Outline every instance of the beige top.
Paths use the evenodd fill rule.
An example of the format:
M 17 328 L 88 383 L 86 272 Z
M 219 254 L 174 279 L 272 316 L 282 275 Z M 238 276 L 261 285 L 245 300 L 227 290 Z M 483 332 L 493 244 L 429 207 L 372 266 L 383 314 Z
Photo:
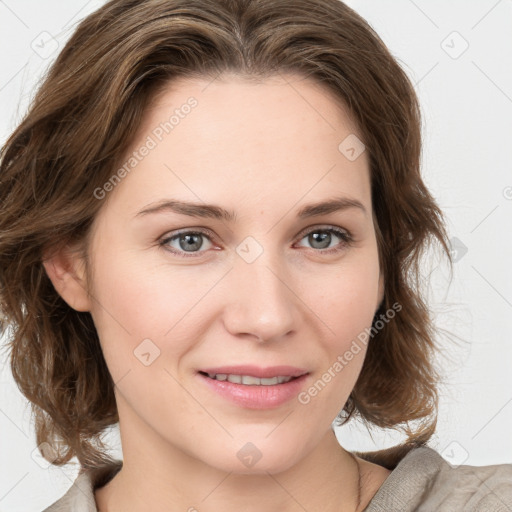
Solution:
M 363 512 L 512 512 L 512 464 L 477 466 L 464 465 L 453 467 L 439 454 L 433 449 L 427 446 L 413 447 L 394 467 L 388 467 L 392 471 Z M 80 474 L 66 494 L 43 512 L 97 512 L 93 490 L 106 484 L 121 468 L 123 462 L 119 461 L 116 464 L 102 469 L 90 469 Z M 360 458 L 379 463 L 379 452 L 373 452 L 365 457 L 365 453 L 355 452 Z

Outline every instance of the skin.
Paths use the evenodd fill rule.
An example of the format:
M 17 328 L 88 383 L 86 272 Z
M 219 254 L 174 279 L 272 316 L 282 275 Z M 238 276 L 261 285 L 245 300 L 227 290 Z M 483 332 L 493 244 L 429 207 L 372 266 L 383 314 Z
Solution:
M 351 162 L 337 148 L 348 135 L 358 133 L 350 116 L 321 85 L 298 76 L 280 75 L 255 84 L 231 74 L 214 80 L 176 80 L 154 101 L 137 133 L 130 153 L 143 145 L 152 131 L 192 95 L 199 103 L 103 200 L 105 204 L 94 222 L 89 253 L 94 273 L 88 277 L 76 252 L 63 250 L 43 263 L 55 287 L 73 309 L 91 312 L 115 386 L 124 459 L 123 469 L 94 495 L 100 512 L 153 510 L 246 511 L 362 511 L 391 471 L 358 458 L 359 467 L 337 440 L 331 426 L 355 385 L 366 354 L 366 345 L 307 405 L 293 399 L 275 408 L 255 410 L 232 404 L 209 389 L 196 373 L 200 368 L 230 364 L 255 364 L 263 367 L 286 364 L 309 369 L 304 389 L 310 387 L 370 324 L 384 294 L 372 214 L 370 179 L 367 151 Z M 218 205 L 237 212 L 236 222 L 191 217 L 171 212 L 135 217 L 146 206 L 168 198 Z M 302 206 L 338 196 L 360 200 L 367 212 L 354 208 L 301 220 L 295 215 Z M 157 243 L 185 228 L 209 230 L 190 257 L 180 257 Z M 332 226 L 351 232 L 354 241 L 348 246 L 335 233 L 324 246 L 307 235 Z M 144 339 L 150 339 L 161 353 L 148 367 L 133 354 Z M 250 235 L 264 252 L 249 264 L 235 249 Z M 251 468 L 244 465 L 236 454 L 250 441 L 262 456 Z M 166 248 L 188 255 L 176 238 Z M 362 471 L 362 501 L 357 502 L 358 471 Z M 326 255 L 325 246 L 341 250 Z

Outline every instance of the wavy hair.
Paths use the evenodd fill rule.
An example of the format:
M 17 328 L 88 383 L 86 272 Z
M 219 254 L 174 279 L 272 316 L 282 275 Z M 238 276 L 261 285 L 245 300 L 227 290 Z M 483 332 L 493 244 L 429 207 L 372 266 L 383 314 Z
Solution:
M 177 77 L 215 78 L 227 71 L 254 80 L 289 72 L 320 82 L 353 116 L 369 157 L 372 201 L 380 264 L 385 280 L 385 294 L 379 312 L 385 312 L 398 302 L 402 310 L 370 339 L 362 371 L 338 419 L 346 421 L 356 415 L 368 425 L 403 430 L 408 439 L 394 448 L 382 463 L 389 467 L 410 447 L 426 443 L 436 429 L 439 379 L 432 360 L 437 347 L 434 325 L 420 285 L 421 256 L 436 241 L 452 264 L 443 215 L 420 176 L 421 120 L 418 100 L 410 79 L 369 24 L 360 15 L 338 0 L 112 0 L 81 21 L 45 76 L 25 116 L 7 140 L 0 153 L 0 294 L 1 330 L 9 335 L 7 341 L 12 372 L 18 387 L 31 404 L 35 422 L 37 441 L 43 455 L 59 466 L 76 456 L 82 469 L 111 463 L 100 435 L 118 421 L 113 382 L 106 365 L 91 314 L 71 309 L 55 290 L 41 262 L 46 250 L 77 243 L 86 259 L 91 223 L 106 201 L 97 200 L 93 191 L 108 180 L 126 151 L 150 101 Z

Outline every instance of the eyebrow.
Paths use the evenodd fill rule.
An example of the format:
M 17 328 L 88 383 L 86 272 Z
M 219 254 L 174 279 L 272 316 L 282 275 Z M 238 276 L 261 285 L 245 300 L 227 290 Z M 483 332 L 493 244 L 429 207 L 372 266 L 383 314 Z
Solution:
M 140 217 L 152 214 L 171 212 L 192 217 L 205 218 L 211 218 L 221 220 L 228 222 L 236 222 L 237 216 L 233 210 L 227 210 L 219 206 L 210 204 L 188 202 L 168 199 L 164 199 L 149 205 L 137 213 L 134 217 Z M 345 197 L 338 197 L 328 200 L 303 206 L 297 213 L 297 217 L 301 219 L 316 217 L 336 212 L 351 209 L 356 209 L 361 211 L 366 216 L 368 215 L 367 211 L 363 204 L 358 200 Z

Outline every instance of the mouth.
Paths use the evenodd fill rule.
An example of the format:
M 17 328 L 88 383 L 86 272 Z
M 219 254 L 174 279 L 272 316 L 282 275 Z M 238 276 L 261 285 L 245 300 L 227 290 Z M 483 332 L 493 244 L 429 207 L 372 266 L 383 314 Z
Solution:
M 251 409 L 269 409 L 278 407 L 289 401 L 300 392 L 309 373 L 307 370 L 289 366 L 283 366 L 264 368 L 252 366 L 231 366 L 227 367 L 209 368 L 202 369 L 197 372 L 198 377 L 208 386 L 209 390 L 232 403 L 238 406 Z
M 220 381 L 227 381 L 235 384 L 239 384 L 251 386 L 271 386 L 285 383 L 298 378 L 299 377 L 286 376 L 280 375 L 269 378 L 261 378 L 251 375 L 228 374 L 224 373 L 208 373 L 200 371 L 199 373 L 212 379 Z

